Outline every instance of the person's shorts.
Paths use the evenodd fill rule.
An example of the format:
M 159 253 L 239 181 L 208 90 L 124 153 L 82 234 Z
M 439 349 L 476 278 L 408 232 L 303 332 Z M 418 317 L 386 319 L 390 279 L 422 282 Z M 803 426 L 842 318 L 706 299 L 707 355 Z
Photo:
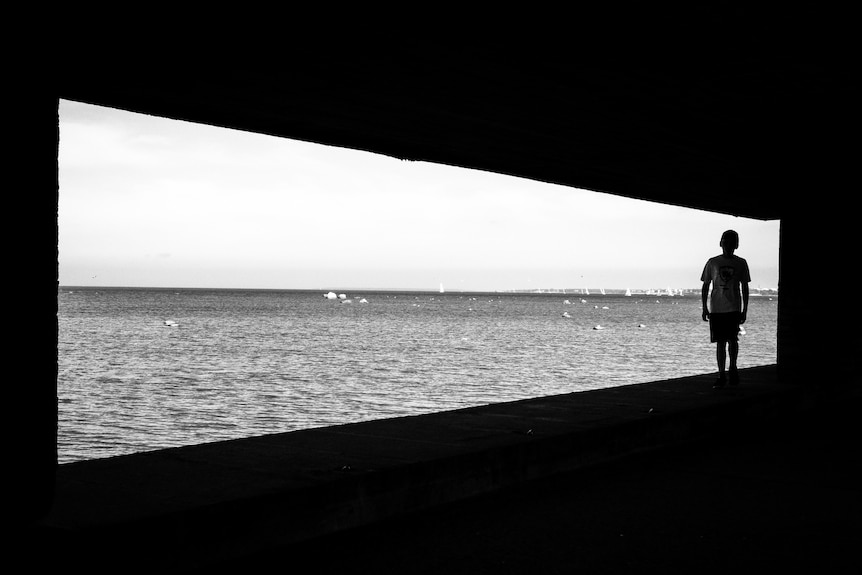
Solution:
M 710 337 L 712 343 L 721 342 L 738 341 L 738 337 L 741 315 L 739 312 L 731 312 L 727 313 L 713 313 L 709 315 Z

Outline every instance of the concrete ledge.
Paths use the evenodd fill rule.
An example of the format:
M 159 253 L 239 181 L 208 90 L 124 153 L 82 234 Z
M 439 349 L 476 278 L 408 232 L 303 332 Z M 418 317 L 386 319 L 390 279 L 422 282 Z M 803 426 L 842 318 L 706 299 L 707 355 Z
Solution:
M 446 412 L 256 437 L 63 465 L 58 469 L 55 507 L 38 528 L 70 566 L 71 556 L 98 557 L 106 565 L 160 569 L 190 568 L 262 551 L 278 544 L 293 543 L 475 496 L 519 483 L 612 460 L 641 451 L 705 438 L 805 403 L 804 391 L 801 387 L 778 384 L 775 365 L 744 370 L 741 387 L 715 391 L 710 388 L 714 376 L 707 375 L 506 403 Z M 91 573 L 95 564 L 85 561 Z

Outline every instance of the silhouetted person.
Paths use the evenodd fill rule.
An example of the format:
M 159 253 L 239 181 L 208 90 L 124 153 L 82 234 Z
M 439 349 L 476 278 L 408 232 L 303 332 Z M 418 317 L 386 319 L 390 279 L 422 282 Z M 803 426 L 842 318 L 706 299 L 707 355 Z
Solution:
M 714 387 L 719 388 L 728 383 L 734 385 L 739 383 L 737 364 L 739 346 L 738 339 L 741 324 L 745 323 L 748 312 L 750 272 L 746 260 L 733 254 L 739 245 L 739 237 L 736 231 L 728 230 L 722 236 L 720 243 L 723 253 L 708 260 L 702 274 L 702 300 L 703 306 L 702 317 L 704 321 L 709 321 L 711 342 L 717 343 L 717 358 L 719 377 Z M 725 365 L 728 353 L 730 357 L 729 370 L 727 374 Z M 710 297 L 710 284 L 712 284 L 712 291 Z

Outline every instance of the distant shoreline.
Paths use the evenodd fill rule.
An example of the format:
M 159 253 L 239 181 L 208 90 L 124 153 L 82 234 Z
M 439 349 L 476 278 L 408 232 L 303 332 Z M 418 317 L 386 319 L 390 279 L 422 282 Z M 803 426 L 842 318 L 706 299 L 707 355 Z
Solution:
M 433 294 L 444 295 L 463 294 L 467 295 L 478 294 L 543 295 L 575 295 L 587 297 L 594 296 L 626 296 L 629 290 L 617 288 L 604 289 L 598 288 L 569 288 L 486 290 L 464 290 L 454 289 L 443 292 L 431 289 L 405 288 L 261 288 L 193 287 L 115 286 L 87 286 L 59 285 L 57 289 L 66 291 L 81 290 L 149 290 L 168 291 L 172 290 L 193 291 L 236 291 L 259 292 L 326 293 L 331 291 L 338 293 L 378 293 L 401 294 Z M 635 289 L 630 291 L 631 297 L 683 297 L 700 296 L 701 287 L 670 290 L 654 289 Z M 751 296 L 762 297 L 760 296 L 778 297 L 777 289 L 750 288 Z

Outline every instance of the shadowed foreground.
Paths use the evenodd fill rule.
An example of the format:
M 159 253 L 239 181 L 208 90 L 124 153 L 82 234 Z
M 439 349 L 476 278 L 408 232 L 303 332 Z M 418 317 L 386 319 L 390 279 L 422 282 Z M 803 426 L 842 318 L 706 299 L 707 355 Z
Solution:
M 537 481 L 457 505 L 279 551 L 247 566 L 255 568 L 268 564 L 289 572 L 342 573 L 365 568 L 370 573 L 522 574 L 593 573 L 775 573 L 782 572 L 859 573 L 862 566 L 858 548 L 862 539 L 862 468 L 859 462 L 859 449 L 850 429 L 859 398 L 852 403 L 828 405 L 822 413 L 792 413 L 776 425 L 721 430 L 717 438 L 629 457 L 619 462 Z
M 831 396 L 777 383 L 775 366 L 745 370 L 740 388 L 713 391 L 709 375 L 432 414 L 189 447 L 60 466 L 55 509 L 31 536 L 31 567 L 84 568 L 91 572 L 277 572 L 342 573 L 346 570 L 379 573 L 490 573 L 625 572 L 635 568 L 696 569 L 701 572 L 793 566 L 840 571 L 854 556 L 859 530 L 861 475 L 850 431 L 857 395 Z

